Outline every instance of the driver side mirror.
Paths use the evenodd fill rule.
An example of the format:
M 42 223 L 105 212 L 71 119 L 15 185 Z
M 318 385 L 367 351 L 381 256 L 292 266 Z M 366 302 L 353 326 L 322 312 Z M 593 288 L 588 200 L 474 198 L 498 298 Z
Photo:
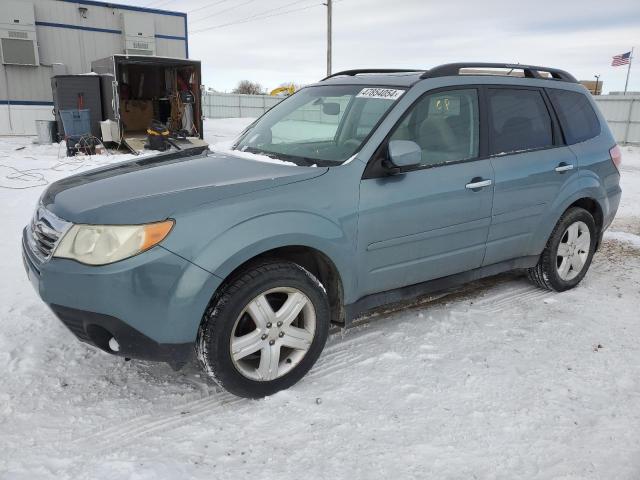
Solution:
M 420 164 L 422 160 L 422 151 L 420 147 L 416 142 L 408 140 L 391 140 L 388 145 L 388 154 L 390 166 L 384 165 L 390 170 L 392 174 L 400 173 L 402 168 L 414 167 Z

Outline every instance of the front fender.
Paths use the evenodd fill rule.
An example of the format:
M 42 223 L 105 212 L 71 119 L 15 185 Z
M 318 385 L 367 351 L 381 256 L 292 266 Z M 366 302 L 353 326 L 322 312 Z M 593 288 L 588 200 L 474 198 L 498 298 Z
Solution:
M 583 198 L 587 198 L 595 200 L 598 204 L 606 218 L 610 209 L 607 193 L 598 178 L 592 172 L 586 171 L 580 171 L 573 179 L 563 186 L 556 196 L 555 200 L 541 217 L 530 243 L 529 250 L 529 255 L 538 255 L 543 251 L 550 236 L 555 226 L 562 215 L 573 203 Z
M 240 265 L 262 253 L 279 247 L 296 246 L 310 247 L 319 251 L 328 257 L 335 265 L 343 283 L 345 302 L 352 295 L 355 280 L 351 273 L 354 269 L 349 267 L 355 257 L 355 245 L 353 236 L 349 236 L 341 226 L 327 218 L 315 213 L 291 210 L 257 216 L 246 220 L 228 229 L 205 245 L 192 261 L 196 264 L 221 278 L 225 278 Z

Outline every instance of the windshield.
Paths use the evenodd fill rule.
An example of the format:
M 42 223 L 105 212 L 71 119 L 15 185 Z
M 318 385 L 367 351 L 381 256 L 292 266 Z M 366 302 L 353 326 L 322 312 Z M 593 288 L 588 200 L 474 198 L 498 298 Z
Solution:
M 349 85 L 328 85 L 305 88 L 278 104 L 266 113 L 242 135 L 232 149 L 265 156 L 307 166 L 328 166 L 340 164 L 354 155 L 383 116 L 404 92 L 405 89 L 368 87 Z

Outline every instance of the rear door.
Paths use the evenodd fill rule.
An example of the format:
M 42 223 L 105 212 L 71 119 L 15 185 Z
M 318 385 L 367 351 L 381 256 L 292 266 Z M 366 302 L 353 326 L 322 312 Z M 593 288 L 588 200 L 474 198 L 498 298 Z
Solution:
M 481 267 L 489 227 L 493 192 L 493 173 L 489 158 L 481 158 L 478 89 L 461 87 L 457 89 L 428 92 L 415 103 L 391 133 L 387 140 L 412 140 L 422 148 L 422 161 L 420 166 L 398 175 L 375 174 L 375 168 L 368 168 L 360 186 L 360 205 L 358 229 L 358 247 L 361 289 L 363 295 L 414 284 Z M 369 166 L 386 159 L 386 140 Z
M 532 235 L 562 189 L 577 173 L 576 158 L 571 149 L 565 145 L 551 105 L 543 89 L 506 86 L 485 89 L 489 132 L 489 152 L 495 175 L 494 202 L 485 258 L 483 264 L 487 265 L 537 253 L 531 251 Z

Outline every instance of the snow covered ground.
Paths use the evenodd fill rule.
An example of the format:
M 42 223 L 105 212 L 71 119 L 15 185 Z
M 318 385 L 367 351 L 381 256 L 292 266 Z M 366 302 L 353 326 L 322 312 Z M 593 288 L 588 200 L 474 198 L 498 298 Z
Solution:
M 221 392 L 205 381 L 194 366 L 175 373 L 166 365 L 114 358 L 77 341 L 37 298 L 25 276 L 20 258 L 20 233 L 46 183 L 98 164 L 125 158 L 104 156 L 75 163 L 57 157 L 57 146 L 33 146 L 29 138 L 1 138 L 0 149 L 0 193 L 2 234 L 0 247 L 0 479 L 188 479 L 293 478 L 548 479 L 640 479 L 640 167 L 640 148 L 623 148 L 623 199 L 619 214 L 582 285 L 560 295 L 536 289 L 514 273 L 474 283 L 427 305 L 381 315 L 370 324 L 332 337 L 318 363 L 300 384 L 265 400 L 243 400 Z M 229 139 L 247 123 L 246 119 L 206 121 L 209 141 Z M 14 169 L 37 169 L 32 176 L 15 178 Z

